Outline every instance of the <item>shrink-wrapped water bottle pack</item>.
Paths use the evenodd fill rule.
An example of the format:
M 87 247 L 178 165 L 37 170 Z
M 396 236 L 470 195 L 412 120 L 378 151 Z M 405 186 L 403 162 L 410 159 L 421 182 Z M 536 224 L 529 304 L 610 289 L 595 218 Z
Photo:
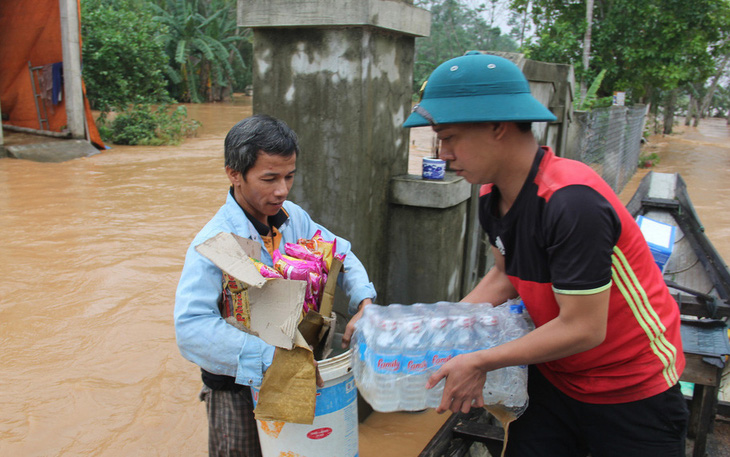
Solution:
M 353 355 L 352 366 L 357 386 L 363 398 L 378 412 L 415 411 L 436 407 L 440 404 L 444 386 L 444 380 L 429 390 L 425 388 L 428 378 L 444 364 L 458 355 L 497 346 L 525 335 L 530 329 L 530 322 L 522 303 L 518 300 L 498 305 L 442 302 L 426 304 L 378 306 L 374 305 L 366 307 L 353 336 Z M 482 398 L 486 406 L 499 406 L 512 410 L 522 410 L 527 404 L 527 366 L 513 366 L 488 372 Z

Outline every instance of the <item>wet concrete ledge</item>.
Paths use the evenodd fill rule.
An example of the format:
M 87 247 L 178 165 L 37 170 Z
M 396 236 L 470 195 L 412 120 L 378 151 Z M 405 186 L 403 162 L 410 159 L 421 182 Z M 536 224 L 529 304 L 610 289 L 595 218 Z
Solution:
M 28 160 L 40 162 L 62 162 L 88 156 L 97 154 L 101 151 L 97 149 L 86 140 L 66 140 L 59 141 L 35 143 L 9 146 L 0 146 L 0 158 L 12 158 Z
M 472 186 L 467 181 L 451 172 L 447 172 L 443 180 L 434 180 L 424 179 L 418 175 L 404 175 L 392 177 L 391 202 L 400 205 L 430 208 L 449 208 L 455 206 L 471 197 Z

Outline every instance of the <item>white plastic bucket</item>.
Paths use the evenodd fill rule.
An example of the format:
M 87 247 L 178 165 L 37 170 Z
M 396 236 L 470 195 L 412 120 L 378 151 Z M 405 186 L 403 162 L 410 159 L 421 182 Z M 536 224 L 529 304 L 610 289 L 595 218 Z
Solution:
M 263 457 L 280 457 L 284 456 L 309 457 L 358 457 L 358 431 L 357 392 L 351 368 L 351 349 L 340 355 L 318 362 L 320 374 L 325 384 L 323 388 L 318 388 L 313 425 L 278 422 L 267 422 L 257 421 L 257 424 Z M 258 390 L 252 389 L 255 403 L 257 402 Z

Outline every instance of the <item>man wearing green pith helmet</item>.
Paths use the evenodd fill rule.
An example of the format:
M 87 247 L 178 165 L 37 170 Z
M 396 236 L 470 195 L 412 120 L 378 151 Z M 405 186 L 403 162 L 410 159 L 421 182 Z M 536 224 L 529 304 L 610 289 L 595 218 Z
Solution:
M 548 147 L 540 147 L 531 131 L 532 122 L 555 122 L 555 116 L 531 95 L 527 80 L 517 66 L 503 57 L 471 52 L 443 63 L 430 75 L 419 101 L 403 127 L 431 126 L 440 140 L 440 158 L 449 161 L 449 168 L 472 184 L 481 184 L 478 218 L 491 243 L 496 264 L 462 302 L 499 304 L 519 295 L 536 325 L 535 331 L 501 346 L 455 357 L 429 378 L 428 388 L 447 378 L 439 411 L 467 412 L 472 406 L 483 406 L 482 392 L 487 372 L 507 366 L 529 365 L 529 407 L 510 427 L 507 456 L 683 456 L 688 414 L 678 381 L 685 364 L 682 349 L 678 306 L 670 295 L 638 226 L 609 186 L 588 165 L 559 157 Z

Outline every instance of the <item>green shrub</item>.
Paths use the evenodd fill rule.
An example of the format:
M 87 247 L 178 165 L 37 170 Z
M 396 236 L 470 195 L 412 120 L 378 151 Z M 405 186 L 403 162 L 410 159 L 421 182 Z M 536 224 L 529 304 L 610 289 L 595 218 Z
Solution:
M 104 115 L 96 121 L 102 138 L 115 144 L 128 145 L 162 145 L 179 144 L 184 138 L 194 135 L 200 125 L 199 121 L 187 119 L 187 109 L 182 104 L 171 111 L 169 105 L 162 105 L 155 109 L 150 105 L 135 105 L 120 113 L 111 121 L 107 121 Z
M 157 37 L 163 27 L 154 21 L 147 3 L 135 0 L 82 0 L 82 48 L 83 66 L 82 71 L 91 107 L 103 112 L 132 104 L 147 103 L 162 103 L 170 101 L 166 88 L 165 72 L 168 60 L 162 43 Z

